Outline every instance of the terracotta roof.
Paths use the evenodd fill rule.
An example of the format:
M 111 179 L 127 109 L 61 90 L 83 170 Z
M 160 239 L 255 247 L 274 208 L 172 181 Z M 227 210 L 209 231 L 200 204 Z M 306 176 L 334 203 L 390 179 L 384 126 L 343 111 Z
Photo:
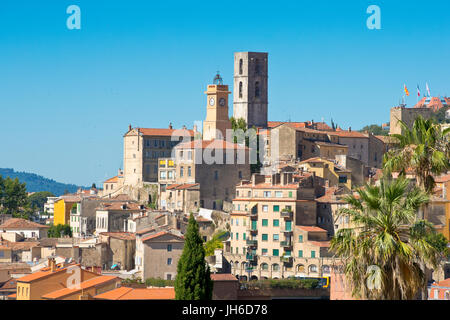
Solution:
M 173 287 L 167 288 L 138 288 L 120 287 L 98 295 L 94 297 L 95 299 L 118 300 L 171 300 L 175 299 L 175 291 Z
M 140 235 L 151 232 L 156 230 L 155 228 L 149 227 L 150 228 L 146 228 L 136 232 L 137 235 Z
M 197 218 L 196 216 L 196 221 L 199 222 L 213 222 L 213 221 L 203 217 L 199 216 Z
M 0 248 L 4 250 L 6 249 L 10 249 L 14 251 L 21 250 L 30 250 L 31 248 L 39 246 L 41 244 L 38 242 L 25 241 L 23 242 L 11 242 L 6 240 L 2 240 L 0 243 Z
M 326 230 L 316 226 L 295 226 L 298 228 L 305 231 L 310 232 L 326 232 Z
M 182 149 L 237 149 L 241 149 L 248 150 L 248 147 L 222 140 L 214 139 L 216 140 L 195 140 L 190 142 L 186 142 L 178 144 L 175 148 Z
M 137 130 L 145 136 L 176 136 L 174 137 L 181 136 L 191 136 L 195 135 L 193 130 L 183 129 L 172 129 L 166 128 L 162 129 L 158 128 L 137 128 Z
M 142 239 L 143 242 L 150 240 L 153 240 L 160 237 L 164 235 L 170 235 L 174 237 L 180 239 L 178 240 L 184 241 L 184 237 L 182 237 L 175 235 L 172 233 L 166 231 L 162 231 L 155 234 L 150 235 Z
M 330 241 L 307 241 L 311 244 L 315 246 L 322 247 L 330 247 Z
M 450 181 L 450 174 L 445 174 L 447 175 L 443 175 L 435 178 L 435 182 L 439 183 L 443 183 L 449 181 Z
M 302 161 L 299 163 L 320 163 L 328 161 L 328 160 L 323 159 L 319 157 L 312 157 L 314 158 L 310 158 Z
M 117 183 L 119 180 L 119 176 L 114 176 L 116 177 L 113 177 L 103 182 L 105 183 Z
M 49 228 L 49 226 L 45 225 L 38 224 L 31 221 L 19 218 L 13 218 L 6 220 L 1 226 L 0 224 L 0 229 L 10 229 L 14 230 L 27 229 L 34 229 Z
M 450 278 L 448 278 L 446 279 L 441 281 L 437 283 L 433 283 L 433 286 L 445 287 L 450 288 Z
M 337 198 L 336 197 L 336 192 L 338 189 L 338 187 L 330 187 L 326 189 L 325 194 L 323 196 L 316 199 L 316 202 L 325 203 L 343 203 L 344 201 Z
M 421 108 L 425 107 L 426 108 L 430 108 L 435 112 L 439 110 L 444 106 L 449 104 L 449 102 L 448 98 L 432 97 L 424 97 L 412 108 Z M 427 104 L 426 100 L 428 99 L 430 100 Z
M 306 127 L 306 126 L 305 122 L 292 122 L 274 121 L 268 121 L 267 125 L 269 128 L 273 128 L 283 124 L 288 124 L 292 126 L 293 127 L 303 128 Z
M 238 281 L 238 279 L 236 277 L 229 273 L 225 274 L 212 274 L 210 275 L 212 280 L 215 281 Z
M 81 291 L 82 289 L 86 289 L 94 287 L 101 284 L 105 284 L 109 282 L 118 281 L 121 279 L 115 276 L 111 276 L 103 275 L 81 282 L 79 288 L 65 288 L 58 290 L 52 292 L 42 296 L 42 298 L 47 299 L 56 299 Z
M 263 182 L 265 183 L 259 183 L 254 185 L 241 185 L 243 186 L 237 185 L 237 187 L 259 189 L 298 189 L 299 187 L 299 185 L 294 183 L 284 185 L 280 184 L 278 184 L 272 185 L 271 183 L 267 183 Z
M 17 281 L 22 282 L 31 282 L 51 275 L 57 273 L 61 272 L 66 271 L 67 267 L 65 267 L 57 269 L 53 272 L 50 271 L 50 268 L 46 267 L 48 268 L 43 268 L 39 271 L 33 273 L 17 279 Z M 75 264 L 74 264 L 70 266 L 75 266 Z
M 111 210 L 116 210 L 133 211 L 137 211 L 146 210 L 146 207 L 143 208 L 145 209 L 141 209 L 141 205 L 137 203 L 129 202 L 112 202 L 110 203 L 102 203 L 100 207 L 97 208 L 97 210 L 102 210 L 106 211 Z M 126 205 L 125 209 L 121 209 L 123 205 Z
M 347 138 L 368 138 L 368 135 L 362 133 L 357 131 L 347 131 L 341 130 L 343 131 L 337 131 L 329 132 L 329 135 L 340 136 L 338 137 Z
M 123 201 L 128 201 L 133 200 L 126 194 L 120 194 L 116 196 L 111 198 L 111 199 Z
M 0 290 L 12 289 L 16 289 L 17 287 L 17 279 L 13 278 L 11 278 L 5 282 L 1 287 L 0 285 Z
M 135 240 L 135 235 L 134 233 L 126 232 L 101 232 L 100 235 L 108 236 L 116 239 L 125 240 Z
M 173 190 L 171 189 L 179 190 L 188 189 L 192 187 L 199 186 L 199 183 L 194 183 L 196 184 L 172 184 L 166 187 L 166 190 Z

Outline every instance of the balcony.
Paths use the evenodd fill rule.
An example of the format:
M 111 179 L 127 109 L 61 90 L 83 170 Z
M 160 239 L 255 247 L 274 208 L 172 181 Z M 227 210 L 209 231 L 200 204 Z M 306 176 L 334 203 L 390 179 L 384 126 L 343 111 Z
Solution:
M 256 255 L 256 254 L 251 253 L 247 253 L 246 256 L 246 260 L 251 261 L 255 261 L 257 256 Z
M 283 232 L 287 235 L 289 235 L 293 233 L 293 230 L 290 228 L 286 229 L 284 229 Z
M 292 244 L 291 241 L 284 240 L 286 241 L 281 241 L 280 243 L 281 247 L 288 248 L 292 248 Z
M 258 215 L 257 205 L 254 205 L 250 210 L 248 213 L 248 215 L 251 219 L 255 219 L 259 216 Z
M 293 257 L 291 256 L 282 256 L 281 259 L 282 262 L 288 265 L 292 265 L 293 263 Z
M 252 227 L 250 224 L 247 228 L 247 231 L 251 234 L 255 234 L 257 233 L 257 229 Z
M 257 240 L 247 239 L 246 242 L 247 245 L 251 247 L 253 247 L 257 246 Z
M 292 211 L 282 210 L 280 214 L 281 217 L 287 220 L 292 220 L 293 218 L 293 213 Z

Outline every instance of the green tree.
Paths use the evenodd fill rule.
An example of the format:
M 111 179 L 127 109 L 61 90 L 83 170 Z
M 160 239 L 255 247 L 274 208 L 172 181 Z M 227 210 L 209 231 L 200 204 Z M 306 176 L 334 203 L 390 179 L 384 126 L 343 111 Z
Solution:
M 383 129 L 382 127 L 376 124 L 372 124 L 364 127 L 359 131 L 362 132 L 368 131 L 374 135 L 379 135 L 386 136 L 388 135 L 388 131 Z
M 353 295 L 358 298 L 369 299 L 413 299 L 417 297 L 418 293 L 426 289 L 427 284 L 424 270 L 425 266 L 437 267 L 441 260 L 448 255 L 447 242 L 443 235 L 436 232 L 432 224 L 424 220 L 418 220 L 415 215 L 418 208 L 429 201 L 429 196 L 418 187 L 410 184 L 409 180 L 402 177 L 395 180 L 381 179 L 379 186 L 367 185 L 356 190 L 358 196 L 348 195 L 345 200 L 350 207 L 339 210 L 339 216 L 345 215 L 349 217 L 354 227 L 339 230 L 331 242 L 330 248 L 343 262 L 344 272 L 353 289 Z
M 8 177 L 4 180 L 0 175 L 0 212 L 3 214 L 12 214 L 13 216 L 17 216 L 28 215 L 30 206 L 29 203 L 26 188 L 26 184 L 19 181 L 18 178 L 12 179 Z
M 396 146 L 384 155 L 383 164 L 388 174 L 394 171 L 398 171 L 403 176 L 409 168 L 414 171 L 418 185 L 425 191 L 430 194 L 433 190 L 435 186 L 434 176 L 439 175 L 447 171 L 450 167 L 450 148 L 448 136 L 450 129 L 442 130 L 440 126 L 430 119 L 426 120 L 420 116 L 414 121 L 411 130 L 401 119 L 399 122 L 404 134 L 395 134 L 391 135 L 399 141 Z
M 48 237 L 51 238 L 60 238 L 64 236 L 67 236 L 72 237 L 72 231 L 70 225 L 66 224 L 62 225 L 63 224 L 58 224 L 57 226 L 53 225 L 49 228 L 48 233 Z
M 210 270 L 205 261 L 205 251 L 203 245 L 203 241 L 200 236 L 198 224 L 191 213 L 186 233 L 184 246 L 182 254 L 177 266 L 177 275 L 175 281 L 175 298 L 178 300 L 212 300 L 212 281 L 210 277 Z
M 210 256 L 214 255 L 214 250 L 218 249 L 223 248 L 223 244 L 222 241 L 226 240 L 229 234 L 227 231 L 219 231 L 208 241 L 204 244 L 205 250 L 205 254 L 206 256 Z

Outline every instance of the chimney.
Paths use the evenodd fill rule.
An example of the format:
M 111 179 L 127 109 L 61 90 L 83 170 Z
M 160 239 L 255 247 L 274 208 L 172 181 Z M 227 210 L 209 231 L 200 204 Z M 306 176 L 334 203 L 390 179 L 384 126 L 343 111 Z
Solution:
M 183 125 L 182 129 L 183 127 L 184 131 L 186 129 L 186 125 Z
M 169 129 L 173 129 L 172 124 L 173 123 L 169 123 Z
M 351 127 L 349 127 L 348 130 L 348 132 L 351 132 Z
M 128 129 L 130 132 L 132 129 L 132 127 L 130 123 Z
M 51 272 L 55 272 L 56 268 L 56 262 L 54 258 L 49 258 L 49 264 L 50 270 Z

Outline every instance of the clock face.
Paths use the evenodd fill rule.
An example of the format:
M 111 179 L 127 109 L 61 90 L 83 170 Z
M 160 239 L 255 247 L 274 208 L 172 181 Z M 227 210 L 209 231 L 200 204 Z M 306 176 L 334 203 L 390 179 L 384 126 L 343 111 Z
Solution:
M 215 103 L 215 99 L 214 98 L 210 98 L 209 103 L 212 107 Z
M 226 102 L 224 98 L 221 98 L 219 101 L 219 105 L 221 106 L 225 106 L 225 102 Z

